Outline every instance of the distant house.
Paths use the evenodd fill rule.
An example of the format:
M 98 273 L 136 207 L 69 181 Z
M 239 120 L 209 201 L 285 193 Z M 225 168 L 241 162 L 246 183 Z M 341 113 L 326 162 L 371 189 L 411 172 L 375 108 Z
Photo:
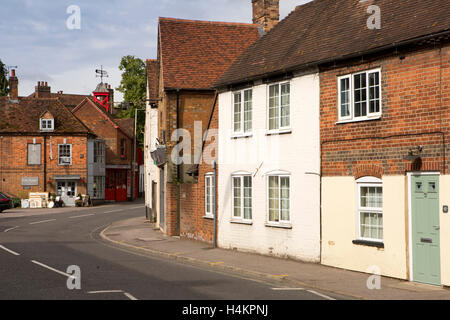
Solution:
M 258 25 L 250 24 L 184 20 L 169 18 L 160 18 L 158 24 L 158 58 L 154 60 L 147 60 L 148 98 L 145 145 L 146 181 L 146 205 L 150 216 L 157 221 L 160 228 L 169 235 L 177 235 L 205 241 L 212 241 L 213 224 L 210 215 L 205 214 L 205 208 L 203 204 L 203 190 L 199 191 L 198 177 L 191 170 L 194 163 L 200 159 L 203 136 L 208 124 L 216 97 L 213 84 L 246 48 L 250 46 L 259 38 Z M 180 153 L 186 161 L 179 163 L 173 162 L 172 154 L 182 135 L 189 146 Z M 175 130 L 182 127 L 183 133 Z M 149 156 L 152 151 L 155 157 Z
M 134 119 L 117 119 L 103 107 L 89 98 L 85 98 L 72 112 L 89 130 L 105 141 L 105 149 L 96 149 L 96 153 L 105 154 L 105 171 L 99 173 L 94 182 L 102 192 L 99 196 L 106 201 L 124 202 L 137 196 L 138 186 L 132 186 L 132 173 L 134 154 Z M 136 172 L 137 178 L 133 181 L 140 181 Z M 135 193 L 134 197 L 132 194 L 133 190 Z
M 39 81 L 35 87 L 35 91 L 27 97 L 32 98 L 57 98 L 65 106 L 71 110 L 81 103 L 85 98 L 93 98 L 89 95 L 71 94 L 63 93 L 63 91 L 59 91 L 56 93 L 51 93 L 51 88 L 48 83 L 43 81 Z
M 64 106 L 58 98 L 37 98 L 31 97 L 23 98 L 18 96 L 18 79 L 13 71 L 9 79 L 10 91 L 10 97 L 0 97 L 0 190 L 18 198 L 28 198 L 30 192 L 47 192 L 59 194 L 67 206 L 75 206 L 75 197 L 79 194 L 88 194 L 87 184 L 92 175 L 92 170 L 96 170 L 96 166 L 88 167 L 88 160 L 90 156 L 89 145 L 96 143 L 102 145 L 104 141 L 100 140 Z

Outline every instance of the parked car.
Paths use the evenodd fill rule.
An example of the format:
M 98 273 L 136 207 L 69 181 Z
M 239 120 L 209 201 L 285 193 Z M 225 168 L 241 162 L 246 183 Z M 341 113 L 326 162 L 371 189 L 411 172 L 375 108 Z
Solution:
M 5 210 L 9 209 L 13 207 L 13 203 L 12 199 L 8 196 L 1 192 L 0 193 L 0 212 L 1 212 Z

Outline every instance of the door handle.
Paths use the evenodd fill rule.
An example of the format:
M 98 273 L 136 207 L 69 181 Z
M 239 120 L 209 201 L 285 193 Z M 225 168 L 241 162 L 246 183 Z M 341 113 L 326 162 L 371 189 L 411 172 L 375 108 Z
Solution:
M 440 229 L 440 226 L 433 226 L 433 228 L 437 231 L 441 230 Z

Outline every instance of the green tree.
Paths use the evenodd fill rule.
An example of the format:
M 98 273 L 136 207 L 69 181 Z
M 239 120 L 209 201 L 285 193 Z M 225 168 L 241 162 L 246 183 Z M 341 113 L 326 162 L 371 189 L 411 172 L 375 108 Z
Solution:
M 124 94 L 124 102 L 130 104 L 129 110 L 125 110 L 118 114 L 119 118 L 135 118 L 135 109 L 145 109 L 146 103 L 145 104 L 146 96 L 146 66 L 144 61 L 134 56 L 129 55 L 123 57 L 118 69 L 122 71 L 122 79 L 119 87 L 115 89 Z M 144 139 L 145 117 L 145 111 L 137 111 L 137 126 L 136 130 L 137 134 L 137 140 L 139 144 L 143 144 Z
M 7 72 L 6 68 L 2 61 L 0 59 L 0 96 L 7 96 L 9 91 L 8 89 L 8 85 Z

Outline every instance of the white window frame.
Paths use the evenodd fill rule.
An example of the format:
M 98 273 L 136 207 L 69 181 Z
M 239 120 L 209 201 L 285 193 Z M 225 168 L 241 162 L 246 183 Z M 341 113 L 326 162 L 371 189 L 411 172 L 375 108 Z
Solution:
M 104 142 L 100 140 L 96 140 L 95 142 L 94 140 L 94 163 L 104 164 L 105 162 L 105 144 Z
M 214 177 L 213 173 L 209 173 L 205 174 L 205 217 L 208 218 L 214 218 L 214 214 L 215 196 L 216 196 L 215 192 L 215 188 Z M 208 185 L 206 181 L 210 180 L 211 184 L 210 188 L 212 193 L 211 194 L 211 203 L 208 203 Z M 210 205 L 210 210 L 208 213 L 208 204 Z
M 232 207 L 231 220 L 234 221 L 247 223 L 251 223 L 253 220 L 253 178 L 251 174 L 247 173 L 241 173 L 239 174 L 234 174 L 230 177 L 232 178 L 231 184 L 232 192 L 231 191 L 232 199 Z M 250 210 L 251 208 L 251 217 L 250 219 L 246 219 L 244 215 L 244 202 L 245 204 L 244 197 L 244 178 L 248 176 L 251 180 L 251 196 L 250 194 L 251 205 Z M 240 216 L 235 216 L 234 213 L 235 200 L 234 199 L 234 179 L 237 179 L 235 178 L 239 178 L 241 182 L 240 190 L 241 194 L 240 201 Z
M 232 95 L 232 137 L 240 137 L 251 136 L 253 131 L 253 88 L 249 88 L 238 91 L 233 92 Z M 251 106 L 250 110 L 251 118 L 250 122 L 251 126 L 250 130 L 245 131 L 245 93 L 250 91 L 251 95 Z M 240 130 L 235 130 L 235 117 L 234 119 L 235 113 L 235 97 L 236 93 L 241 95 L 240 108 Z
M 64 143 L 66 144 L 58 144 L 58 165 L 63 166 L 71 166 L 72 164 L 72 144 L 70 144 Z M 70 146 L 70 163 L 61 163 L 60 148 L 60 146 Z
M 344 75 L 337 78 L 338 84 L 337 83 L 338 93 L 338 123 L 343 122 L 353 122 L 379 119 L 382 114 L 382 72 L 381 68 L 377 68 L 373 69 L 367 70 Z M 354 77 L 360 74 L 365 74 L 366 80 L 366 102 L 365 106 L 368 115 L 364 116 L 355 117 L 355 108 Z M 369 74 L 373 73 L 378 73 L 379 77 L 379 99 L 380 107 L 378 112 L 374 112 L 370 113 L 370 95 L 369 91 L 370 87 L 369 82 Z M 349 97 L 349 111 L 350 111 L 348 116 L 341 116 L 341 80 L 349 78 L 349 88 L 350 92 Z
M 267 175 L 266 183 L 267 185 L 266 189 L 267 193 L 266 198 L 267 211 L 266 216 L 267 225 L 279 226 L 282 225 L 291 225 L 292 201 L 292 181 L 290 173 L 279 173 L 271 173 Z M 278 177 L 279 183 L 279 221 L 270 221 L 270 177 Z M 281 178 L 289 178 L 289 220 L 281 220 Z
M 384 193 L 382 180 L 378 178 L 374 177 L 364 177 L 356 180 L 357 192 L 357 230 L 358 240 L 373 242 L 382 243 L 384 242 L 384 213 L 383 209 L 384 201 L 382 201 L 382 208 L 374 207 L 361 207 L 361 188 L 366 187 L 371 187 L 382 188 L 382 198 Z M 381 214 L 383 221 L 382 229 L 383 231 L 383 239 L 379 239 L 363 237 L 361 233 L 361 214 L 364 213 L 372 213 Z
M 287 132 L 291 131 L 292 123 L 292 102 L 291 81 L 281 81 L 283 82 L 272 83 L 267 85 L 267 131 L 269 134 Z M 278 129 L 271 129 L 270 126 L 270 88 L 273 86 L 279 86 L 278 109 Z M 282 98 L 281 89 L 281 85 L 289 85 L 289 125 L 282 127 L 281 124 L 281 96 Z
M 50 132 L 54 131 L 54 119 L 42 119 L 41 117 L 40 122 L 40 131 L 46 132 Z M 52 127 L 49 127 L 49 123 L 50 125 Z M 45 124 L 45 129 L 44 126 L 44 122 Z

